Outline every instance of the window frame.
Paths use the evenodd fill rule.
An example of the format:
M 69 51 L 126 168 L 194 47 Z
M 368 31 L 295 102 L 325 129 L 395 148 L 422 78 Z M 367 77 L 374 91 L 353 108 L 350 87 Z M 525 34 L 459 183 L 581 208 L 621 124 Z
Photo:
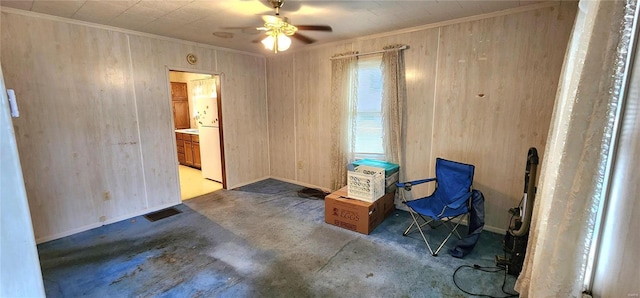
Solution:
M 383 84 L 382 61 L 382 54 L 378 55 L 374 55 L 366 57 L 359 57 L 357 62 L 358 74 L 358 82 L 355 87 L 357 88 L 357 98 L 353 101 L 357 104 L 355 119 L 349 119 L 352 126 L 351 129 L 354 133 L 352 143 L 352 148 L 353 156 L 356 160 L 366 158 L 373 159 L 384 160 L 385 156 L 384 132 L 383 113 Z M 378 110 L 373 112 L 363 112 L 361 113 L 370 113 L 379 114 L 380 121 L 379 125 L 380 133 L 380 146 L 381 152 L 359 152 L 356 150 L 357 146 L 357 137 L 356 137 L 358 129 L 357 124 L 358 116 L 361 112 L 358 111 L 358 108 L 364 99 L 361 95 L 363 94 L 361 87 L 363 76 L 363 69 L 369 69 L 377 67 L 379 74 L 378 80 L 379 84 L 379 97 L 380 106 Z

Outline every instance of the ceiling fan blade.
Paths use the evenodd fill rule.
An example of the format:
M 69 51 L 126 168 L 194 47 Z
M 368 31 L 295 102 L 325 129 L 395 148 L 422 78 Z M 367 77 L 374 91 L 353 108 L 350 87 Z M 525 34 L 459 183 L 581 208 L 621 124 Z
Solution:
M 295 33 L 292 37 L 293 37 L 307 44 L 310 44 L 315 42 L 315 40 L 311 38 L 306 36 L 299 33 Z
M 267 30 L 267 29 L 263 27 L 253 26 L 251 27 L 223 27 L 220 29 L 225 30 L 238 30 L 242 33 L 250 35 L 253 35 L 258 34 Z
M 325 25 L 295 25 L 298 29 L 299 30 L 322 31 L 331 32 L 332 32 L 332 30 L 331 26 Z

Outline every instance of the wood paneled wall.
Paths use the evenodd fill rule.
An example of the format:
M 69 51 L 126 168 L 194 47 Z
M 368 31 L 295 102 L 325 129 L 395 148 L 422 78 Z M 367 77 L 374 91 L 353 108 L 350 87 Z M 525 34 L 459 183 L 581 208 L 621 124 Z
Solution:
M 230 188 L 269 177 L 269 147 L 267 115 L 266 82 L 266 61 L 264 57 L 248 56 L 240 53 L 217 51 L 218 69 L 221 73 L 221 80 L 222 115 L 221 124 L 224 141 L 224 152 L 226 163 L 227 186 Z
M 328 134 L 330 81 L 330 56 L 349 50 L 364 52 L 381 50 L 383 46 L 400 43 L 409 45 L 410 49 L 405 52 L 407 87 L 407 99 L 404 148 L 406 159 L 402 164 L 408 180 L 434 176 L 434 158 L 441 157 L 476 164 L 475 187 L 485 194 L 487 228 L 497 231 L 506 229 L 508 222 L 508 209 L 517 206 L 522 196 L 527 149 L 536 146 L 542 158 L 566 46 L 575 16 L 576 4 L 562 2 L 550 7 L 447 25 L 394 35 L 360 39 L 331 46 L 320 47 L 268 58 L 267 64 L 268 80 L 271 169 L 272 176 L 325 188 L 330 188 L 329 150 L 330 138 Z M 415 188 L 415 195 L 426 195 L 432 190 Z M 280 144 L 295 144 L 295 153 L 286 145 Z M 282 82 L 295 82 L 293 89 Z
M 283 107 L 288 107 L 295 108 L 294 95 L 295 86 L 292 82 L 294 77 L 293 60 L 288 56 L 277 56 L 267 61 L 267 77 L 280 81 L 282 83 L 277 85 L 273 81 L 267 90 L 269 123 L 269 146 L 271 170 L 270 173 L 272 176 L 285 178 L 292 180 L 296 180 L 296 146 L 295 129 L 296 115 L 295 111 Z
M 517 206 L 524 191 L 524 174 L 528 149 L 535 146 L 542 160 L 566 47 L 574 18 L 573 10 L 553 6 L 535 11 L 448 26 L 441 28 L 440 50 L 434 112 L 436 119 L 433 129 L 432 159 L 439 156 L 476 164 L 474 186 L 484 192 L 486 216 L 489 225 L 506 228 L 509 218 L 508 209 Z
M 41 242 L 180 203 L 176 150 L 170 102 L 168 68 L 222 74 L 222 117 L 225 140 L 227 187 L 232 187 L 269 176 L 265 67 L 265 58 L 253 55 L 215 49 L 190 43 L 84 25 L 61 19 L 1 12 L 1 59 L 7 86 L 16 90 L 22 117 L 13 120 L 36 237 Z M 188 64 L 185 57 L 190 52 L 199 57 L 197 65 Z

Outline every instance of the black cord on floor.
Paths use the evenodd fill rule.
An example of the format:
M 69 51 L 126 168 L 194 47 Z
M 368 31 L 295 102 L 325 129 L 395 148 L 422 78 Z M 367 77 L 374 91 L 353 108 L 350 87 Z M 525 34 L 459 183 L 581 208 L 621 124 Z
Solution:
M 505 290 L 506 281 L 507 275 L 507 268 L 497 267 L 485 267 L 474 264 L 473 266 L 465 265 L 459 266 L 454 272 L 453 277 L 453 281 L 457 288 L 461 291 L 469 295 L 477 296 L 481 297 L 500 298 L 517 297 L 520 295 L 517 293 L 510 293 Z M 493 273 L 497 272 L 504 271 L 504 277 L 503 282 L 501 288 L 502 292 L 508 296 L 495 296 L 483 294 L 472 293 L 465 290 L 460 287 L 457 283 L 455 278 L 458 271 L 463 268 L 470 268 L 481 271 Z M 510 229 L 512 224 L 515 214 L 511 214 L 508 225 Z M 524 195 L 518 205 L 518 209 L 522 208 L 522 205 L 524 201 Z M 506 260 L 506 251 L 504 251 L 504 257 Z
M 518 297 L 518 293 L 510 293 L 505 290 L 506 280 L 507 276 L 507 272 L 505 268 L 495 267 L 484 267 L 474 264 L 473 266 L 465 265 L 459 266 L 454 272 L 453 277 L 453 281 L 457 288 L 461 291 L 469 295 L 481 297 L 499 298 Z M 485 294 L 473 293 L 467 291 L 463 289 L 457 284 L 456 277 L 457 272 L 463 268 L 469 268 L 485 272 L 493 273 L 497 272 L 504 271 L 504 277 L 501 289 L 507 296 L 494 296 Z

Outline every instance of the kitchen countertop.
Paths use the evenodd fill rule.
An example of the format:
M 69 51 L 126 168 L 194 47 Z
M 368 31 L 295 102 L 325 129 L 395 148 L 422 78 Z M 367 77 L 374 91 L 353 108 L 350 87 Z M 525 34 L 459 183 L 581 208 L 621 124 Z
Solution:
M 199 135 L 199 130 L 197 129 L 177 129 L 179 130 L 175 130 L 175 132 L 182 133 L 190 134 L 195 135 Z

